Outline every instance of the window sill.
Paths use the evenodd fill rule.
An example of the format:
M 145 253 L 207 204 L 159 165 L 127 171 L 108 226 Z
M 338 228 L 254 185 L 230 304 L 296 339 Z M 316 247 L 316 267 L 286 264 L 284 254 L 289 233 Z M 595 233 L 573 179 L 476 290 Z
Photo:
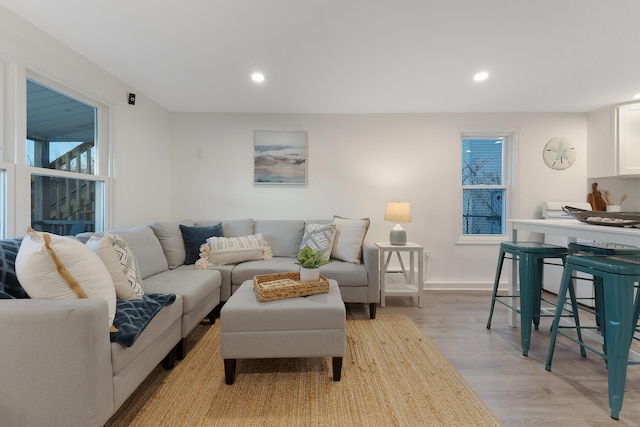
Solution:
M 456 245 L 496 245 L 509 240 L 509 237 L 506 235 L 476 235 L 470 236 L 464 235 L 466 236 L 460 236 L 456 242 Z

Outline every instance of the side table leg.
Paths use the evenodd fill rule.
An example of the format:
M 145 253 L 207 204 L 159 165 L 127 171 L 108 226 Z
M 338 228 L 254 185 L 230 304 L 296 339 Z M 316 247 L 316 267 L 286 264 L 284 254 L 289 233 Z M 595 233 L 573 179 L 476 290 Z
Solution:
M 424 253 L 422 249 L 418 253 L 418 281 L 417 285 L 418 289 L 418 307 L 422 309 L 423 305 L 424 279 Z
M 380 306 L 384 308 L 385 306 L 385 293 L 386 267 L 388 260 L 385 264 L 384 254 L 384 250 L 380 249 L 379 252 L 379 273 L 380 295 Z

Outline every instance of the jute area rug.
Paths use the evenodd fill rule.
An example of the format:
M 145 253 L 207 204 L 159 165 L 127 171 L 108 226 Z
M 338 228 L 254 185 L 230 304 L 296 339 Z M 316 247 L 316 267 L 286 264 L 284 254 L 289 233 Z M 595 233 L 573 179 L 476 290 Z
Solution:
M 332 381 L 331 358 L 238 360 L 236 381 L 233 385 L 225 385 L 223 364 L 219 350 L 219 322 L 211 326 L 199 325 L 186 342 L 187 356 L 168 372 L 158 366 L 111 419 L 107 426 L 365 426 L 478 426 L 485 427 L 502 425 L 438 349 L 408 317 L 401 315 L 380 315 L 373 321 L 364 316 L 347 314 L 347 353 L 343 361 L 342 380 L 337 382 Z

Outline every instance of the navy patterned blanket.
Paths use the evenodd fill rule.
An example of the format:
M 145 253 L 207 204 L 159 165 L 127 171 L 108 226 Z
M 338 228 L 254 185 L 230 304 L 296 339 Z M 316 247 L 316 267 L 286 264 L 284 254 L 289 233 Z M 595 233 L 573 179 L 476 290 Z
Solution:
M 142 299 L 132 300 L 117 300 L 114 324 L 119 331 L 110 333 L 111 342 L 117 342 L 128 347 L 132 346 L 138 337 L 157 313 L 165 306 L 172 304 L 177 297 L 173 294 L 151 294 L 142 296 Z

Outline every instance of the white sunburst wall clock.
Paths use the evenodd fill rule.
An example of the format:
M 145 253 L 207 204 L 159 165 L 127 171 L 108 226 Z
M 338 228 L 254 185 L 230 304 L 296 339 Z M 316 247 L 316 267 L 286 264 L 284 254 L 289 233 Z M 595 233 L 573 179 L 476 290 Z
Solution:
M 545 163 L 549 168 L 556 170 L 563 170 L 569 168 L 575 163 L 576 157 L 576 151 L 575 147 L 567 138 L 561 137 L 554 137 L 549 140 L 544 147 L 542 155 Z

